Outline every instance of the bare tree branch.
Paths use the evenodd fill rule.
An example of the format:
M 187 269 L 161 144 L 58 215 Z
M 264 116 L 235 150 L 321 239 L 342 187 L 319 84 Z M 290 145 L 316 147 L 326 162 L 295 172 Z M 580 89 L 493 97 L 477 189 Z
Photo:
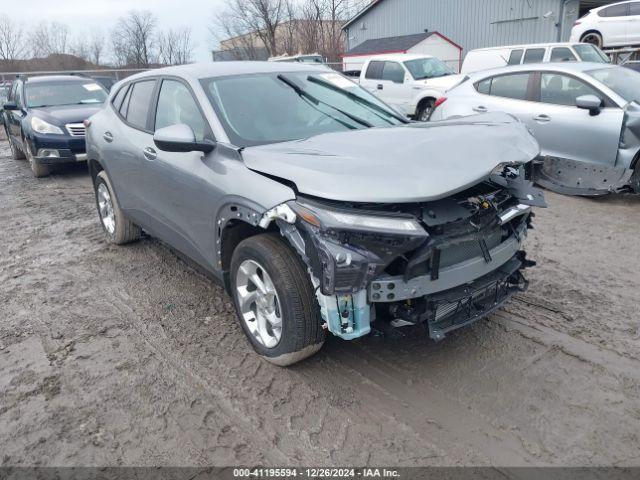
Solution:
M 0 15 L 0 59 L 8 61 L 13 61 L 21 58 L 24 52 L 24 38 L 22 28 L 6 15 Z
M 133 10 L 125 17 L 121 17 L 118 21 L 116 26 L 112 32 L 111 40 L 114 56 L 117 63 L 121 66 L 128 66 L 138 68 L 147 68 L 155 61 L 156 47 L 156 32 L 157 18 L 149 11 L 137 11 Z

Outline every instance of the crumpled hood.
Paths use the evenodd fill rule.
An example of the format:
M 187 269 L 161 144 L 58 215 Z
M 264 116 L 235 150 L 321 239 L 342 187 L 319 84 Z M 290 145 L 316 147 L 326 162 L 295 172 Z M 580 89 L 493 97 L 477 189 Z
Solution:
M 33 108 L 31 109 L 32 115 L 40 118 L 50 123 L 63 126 L 70 123 L 81 123 L 96 113 L 103 108 L 103 103 L 96 104 L 73 105 Z
M 293 182 L 301 193 L 329 200 L 364 202 L 399 203 L 436 200 L 454 194 L 486 179 L 497 165 L 504 162 L 525 163 L 539 155 L 539 146 L 523 124 L 506 114 L 491 113 L 440 122 L 419 123 L 389 128 L 375 128 L 324 134 L 307 139 L 245 148 L 242 152 L 245 165 L 252 170 Z

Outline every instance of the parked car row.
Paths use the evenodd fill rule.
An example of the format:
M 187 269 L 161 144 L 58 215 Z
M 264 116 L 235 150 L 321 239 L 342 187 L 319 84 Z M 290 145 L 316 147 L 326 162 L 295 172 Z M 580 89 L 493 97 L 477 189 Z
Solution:
M 102 86 L 92 79 L 76 76 L 45 76 L 41 77 L 19 78 L 13 83 L 4 107 L 2 122 L 10 145 L 13 159 L 27 158 L 34 175 L 38 177 L 48 176 L 52 166 L 86 160 L 85 129 L 83 121 L 98 111 L 107 97 L 107 93 Z
M 438 120 L 463 117 L 488 112 L 504 112 L 515 116 L 529 128 L 540 143 L 541 153 L 534 172 L 534 180 L 542 186 L 564 194 L 601 195 L 613 192 L 634 191 L 640 193 L 640 171 L 637 167 L 640 156 L 640 74 L 630 69 L 598 63 L 583 62 L 577 63 L 523 65 L 490 70 L 470 75 L 459 85 L 449 91 L 440 99 L 431 119 Z

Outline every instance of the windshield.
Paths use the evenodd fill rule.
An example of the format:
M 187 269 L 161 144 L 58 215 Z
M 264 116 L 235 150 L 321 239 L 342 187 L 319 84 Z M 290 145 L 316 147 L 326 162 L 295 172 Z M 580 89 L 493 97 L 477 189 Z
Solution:
M 600 50 L 595 46 L 590 44 L 576 44 L 572 46 L 576 52 L 579 56 L 581 60 L 585 62 L 606 63 L 610 63 L 609 57 Z
M 232 143 L 240 147 L 302 139 L 325 133 L 401 124 L 405 121 L 382 102 L 350 80 L 336 73 L 323 72 L 256 74 L 207 79 L 200 81 L 208 97 Z
M 594 78 L 612 90 L 628 102 L 634 101 L 640 104 L 640 73 L 630 69 L 618 67 L 588 71 L 587 73 Z
M 101 104 L 106 100 L 107 94 L 103 87 L 96 83 L 91 81 L 81 82 L 70 82 L 47 82 L 27 84 L 26 89 L 26 105 L 30 108 L 35 108 L 39 107 L 84 104 Z
M 425 79 L 445 76 L 454 74 L 453 70 L 440 60 L 436 58 L 423 58 L 425 59 L 420 59 L 405 61 L 404 64 L 407 68 L 415 80 Z

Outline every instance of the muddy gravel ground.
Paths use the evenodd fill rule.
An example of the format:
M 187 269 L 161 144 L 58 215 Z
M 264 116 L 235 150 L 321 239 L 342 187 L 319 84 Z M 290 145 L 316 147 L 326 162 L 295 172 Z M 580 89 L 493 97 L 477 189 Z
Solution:
M 246 342 L 225 292 L 151 237 L 124 248 L 106 244 L 98 221 L 90 181 L 83 166 L 68 168 L 42 180 L 33 178 L 26 162 L 11 160 L 6 141 L 0 144 L 0 465 L 393 465 L 640 465 L 640 329 L 638 299 L 640 292 L 640 198 L 622 197 L 595 200 L 548 195 L 549 209 L 539 211 L 527 248 L 539 265 L 528 272 L 531 287 L 494 315 L 435 344 L 417 330 L 408 330 L 403 338 L 369 337 L 350 343 L 331 338 L 318 355 L 288 370 L 261 362 Z

